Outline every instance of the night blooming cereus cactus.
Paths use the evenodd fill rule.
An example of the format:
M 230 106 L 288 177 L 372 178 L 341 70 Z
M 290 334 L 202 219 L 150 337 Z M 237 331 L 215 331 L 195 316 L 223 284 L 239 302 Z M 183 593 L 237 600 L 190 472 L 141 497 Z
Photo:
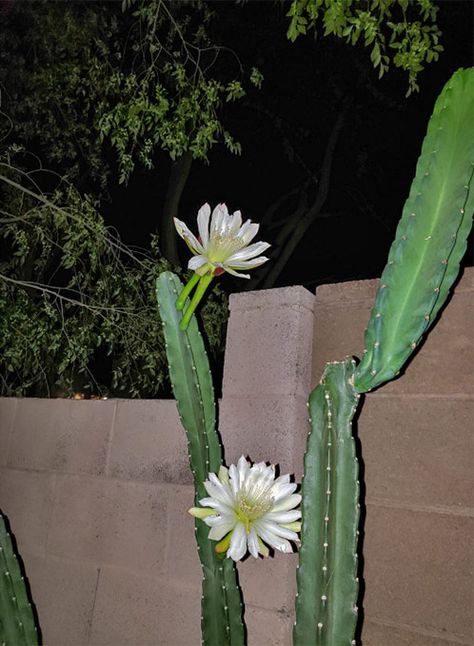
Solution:
M 435 105 L 418 163 L 415 177 L 389 255 L 366 332 L 364 357 L 359 364 L 351 358 L 327 364 L 320 382 L 309 397 L 311 430 L 307 442 L 301 503 L 301 541 L 297 579 L 296 619 L 293 634 L 294 646 L 350 646 L 354 641 L 357 620 L 359 495 L 358 469 L 352 423 L 361 395 L 397 376 L 439 313 L 458 274 L 474 212 L 474 69 L 458 70 L 444 87 Z M 196 272 L 184 289 L 174 274 L 162 273 L 157 282 L 157 296 L 166 339 L 170 373 L 179 412 L 187 433 L 190 462 L 195 484 L 196 537 L 203 570 L 202 624 L 204 644 L 218 646 L 243 644 L 244 636 L 240 594 L 236 582 L 234 564 L 249 550 L 253 556 L 267 555 L 267 545 L 288 552 L 291 540 L 296 541 L 300 527 L 299 496 L 287 477 L 275 479 L 273 470 L 262 463 L 251 466 L 244 457 L 227 471 L 222 465 L 222 452 L 215 426 L 215 410 L 209 366 L 193 312 L 213 277 L 222 271 L 236 273 L 266 261 L 266 257 L 255 257 L 269 246 L 263 242 L 248 246 L 259 227 L 249 222 L 242 225 L 239 211 L 230 216 L 223 204 L 213 211 L 209 228 L 210 208 L 206 204 L 198 214 L 199 241 L 182 222 L 176 221 L 177 229 L 195 255 L 188 266 Z M 186 301 L 197 284 L 191 303 Z
M 164 331 L 170 376 L 178 409 L 187 437 L 190 466 L 193 474 L 195 491 L 196 540 L 203 573 L 202 588 L 202 615 L 201 624 L 203 643 L 207 646 L 239 646 L 244 644 L 245 634 L 242 616 L 242 598 L 237 583 L 234 560 L 238 560 L 249 550 L 255 556 L 269 553 L 265 543 L 287 552 L 290 540 L 297 540 L 299 512 L 294 509 L 300 500 L 287 476 L 275 479 L 274 469 L 261 464 L 250 466 L 244 457 L 227 471 L 223 465 L 222 449 L 216 429 L 215 403 L 209 364 L 194 312 L 214 276 L 226 271 L 241 277 L 249 277 L 239 272 L 262 264 L 267 258 L 258 255 L 269 247 L 268 242 L 251 243 L 260 226 L 248 220 L 242 224 L 240 211 L 230 215 L 225 204 L 218 205 L 211 214 L 210 205 L 206 204 L 198 212 L 199 239 L 179 220 L 175 220 L 177 230 L 195 256 L 189 261 L 189 268 L 195 271 L 185 288 L 172 272 L 160 273 L 156 286 L 159 309 Z

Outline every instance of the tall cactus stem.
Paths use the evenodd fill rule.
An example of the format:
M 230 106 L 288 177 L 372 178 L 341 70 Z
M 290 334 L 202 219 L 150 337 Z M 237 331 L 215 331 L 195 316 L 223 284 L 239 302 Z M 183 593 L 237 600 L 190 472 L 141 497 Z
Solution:
M 382 277 L 365 336 L 365 354 L 355 374 L 355 386 L 358 392 L 366 392 L 394 378 L 402 368 L 436 318 L 459 272 L 460 262 L 465 253 L 474 210 L 474 131 L 471 118 L 474 113 L 474 67 L 456 71 L 438 97 L 430 120 L 410 192 L 404 208 Z
M 308 436 L 305 458 L 305 473 L 302 488 L 302 526 L 297 579 L 296 618 L 293 635 L 294 646 L 350 646 L 353 640 L 357 619 L 358 580 L 357 575 L 357 550 L 359 514 L 359 496 L 358 465 L 352 433 L 352 421 L 360 398 L 353 386 L 355 363 L 351 358 L 343 362 L 327 363 L 321 382 L 312 392 L 309 399 L 310 420 L 312 428 Z
M 177 276 L 170 272 L 164 272 L 158 277 L 156 285 L 157 297 L 165 338 L 169 369 L 174 394 L 181 420 L 187 435 L 190 465 L 193 475 L 195 490 L 195 502 L 208 495 L 203 485 L 210 472 L 217 473 L 222 462 L 222 451 L 215 425 L 216 421 L 214 396 L 208 359 L 195 317 L 191 317 L 186 330 L 181 329 L 182 314 L 175 306 L 178 294 L 182 293 L 182 285 Z M 202 634 L 204 646 L 239 646 L 244 643 L 244 628 L 242 618 L 242 601 L 233 562 L 216 554 L 213 542 L 208 539 L 209 528 L 201 521 L 195 520 L 195 534 L 203 573 L 202 586 Z
M 0 645 L 5 646 L 36 646 L 39 642 L 38 632 L 35 624 L 34 615 L 27 588 L 16 553 L 15 553 L 11 537 L 8 533 L 4 517 L 0 512 Z

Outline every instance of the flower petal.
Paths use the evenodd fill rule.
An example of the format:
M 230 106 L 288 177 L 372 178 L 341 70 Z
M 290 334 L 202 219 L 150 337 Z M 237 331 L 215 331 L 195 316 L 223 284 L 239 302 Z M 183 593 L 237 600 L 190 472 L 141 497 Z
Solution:
M 228 211 L 225 204 L 218 204 L 215 208 L 212 214 L 211 222 L 210 227 L 210 237 L 211 239 L 215 236 L 224 234 L 226 229 L 226 219 L 228 215 Z
M 295 507 L 300 503 L 302 498 L 300 494 L 292 494 L 279 500 L 279 502 L 272 507 L 272 512 L 281 512 L 289 510 Z
M 298 534 L 291 530 L 281 526 L 271 521 L 264 519 L 258 521 L 259 527 L 264 527 L 268 531 L 270 531 L 273 535 L 291 540 L 299 540 Z
M 297 483 L 287 483 L 279 484 L 275 483 L 272 488 L 272 493 L 275 504 L 281 501 L 286 497 L 293 493 L 297 487 Z
M 227 552 L 227 556 L 231 558 L 235 561 L 241 560 L 245 554 L 247 550 L 247 537 L 244 525 L 238 522 L 232 534 L 230 546 L 229 550 Z
M 239 272 L 234 271 L 233 269 L 226 264 L 221 264 L 223 265 L 220 265 L 226 272 L 239 278 L 243 278 L 250 279 L 251 276 L 247 274 L 243 274 Z
M 193 255 L 188 262 L 188 269 L 194 270 L 195 271 L 200 267 L 208 263 L 209 263 L 209 261 L 207 257 L 203 255 Z
M 209 240 L 209 222 L 211 211 L 210 204 L 206 203 L 198 210 L 197 220 L 199 233 L 202 245 L 204 249 L 207 247 Z
M 255 523 L 254 527 L 261 539 L 276 550 L 286 553 L 290 553 L 293 551 L 290 543 L 286 540 L 276 535 L 270 531 L 261 523 Z
M 269 258 L 264 256 L 259 257 L 254 259 L 243 261 L 232 261 L 229 265 L 229 260 L 226 261 L 226 265 L 228 265 L 237 270 L 250 269 L 257 267 L 263 264 L 269 260 Z
M 236 252 L 230 256 L 226 259 L 226 263 L 231 265 L 237 262 L 244 260 L 248 260 L 257 255 L 268 249 L 271 245 L 265 242 L 257 242 L 242 249 Z
M 173 218 L 174 220 L 175 227 L 178 233 L 186 243 L 194 255 L 195 254 L 200 254 L 204 252 L 204 250 L 201 244 L 190 230 L 185 223 L 176 218 Z
M 251 220 L 247 220 L 242 226 L 236 236 L 242 240 L 243 245 L 247 245 L 255 236 L 258 232 L 260 225 L 256 223 L 252 223 Z
M 235 236 L 241 227 L 242 223 L 241 211 L 235 211 L 231 217 L 230 215 L 229 226 L 228 224 L 229 233 L 233 236 Z
M 259 550 L 258 538 L 256 533 L 254 529 L 252 527 L 247 537 L 248 547 L 250 553 L 254 558 L 258 558 Z
M 281 524 L 285 524 L 290 523 L 301 518 L 301 511 L 297 510 L 291 510 L 293 511 L 270 512 L 265 515 L 264 520 L 269 520 L 276 523 Z
M 220 524 L 216 524 L 212 526 L 209 532 L 208 537 L 210 539 L 219 541 L 234 528 L 234 523 L 228 522 L 230 521 L 224 522 L 224 521 Z

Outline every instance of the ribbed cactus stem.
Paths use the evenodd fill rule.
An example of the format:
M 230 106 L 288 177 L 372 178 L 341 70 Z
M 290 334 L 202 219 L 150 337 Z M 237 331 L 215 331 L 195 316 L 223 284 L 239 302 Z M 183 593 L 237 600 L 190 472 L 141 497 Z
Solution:
M 365 354 L 356 372 L 355 387 L 360 392 L 365 392 L 395 378 L 436 318 L 459 272 L 460 262 L 465 253 L 474 210 L 474 131 L 472 122 L 474 111 L 474 68 L 457 70 L 446 85 L 437 100 L 430 120 L 410 192 L 404 208 L 382 277 L 365 336 Z
M 182 313 L 174 307 L 178 296 L 182 291 L 182 284 L 172 272 L 163 272 L 157 279 L 157 297 L 165 338 L 170 375 L 174 394 L 181 420 L 187 435 L 190 466 L 193 474 L 195 489 L 195 502 L 208 495 L 203 484 L 210 472 L 217 473 L 222 463 L 222 450 L 216 430 L 215 404 L 209 363 L 195 317 L 191 317 L 186 331 L 181 329 Z M 203 573 L 202 588 L 202 629 L 203 643 L 207 646 L 239 646 L 244 643 L 244 628 L 242 618 L 242 602 L 233 561 L 218 556 L 214 550 L 215 543 L 208 539 L 209 528 L 200 520 L 195 520 L 195 534 Z
M 0 645 L 5 646 L 36 646 L 39 641 L 37 629 L 35 625 L 34 615 L 27 588 L 16 553 L 15 553 L 11 537 L 8 533 L 4 517 L 0 512 Z
M 327 364 L 321 382 L 312 392 L 309 401 L 310 420 L 312 428 L 308 436 L 302 492 L 302 527 L 297 578 L 296 620 L 293 633 L 295 646 L 350 646 L 353 640 L 357 619 L 358 580 L 357 575 L 357 550 L 359 514 L 359 494 L 358 469 L 351 423 L 360 398 L 353 388 L 354 360 Z

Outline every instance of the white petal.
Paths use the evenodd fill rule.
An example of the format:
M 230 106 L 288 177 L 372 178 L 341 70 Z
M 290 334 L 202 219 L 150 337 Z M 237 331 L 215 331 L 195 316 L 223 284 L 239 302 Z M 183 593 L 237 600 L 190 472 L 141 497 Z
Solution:
M 239 278 L 244 278 L 249 279 L 252 277 L 248 274 L 243 274 L 239 272 L 234 271 L 233 269 L 226 264 L 213 263 L 215 264 L 222 267 L 226 272 Z
M 269 520 L 281 524 L 285 524 L 290 523 L 301 518 L 301 511 L 297 510 L 292 511 L 270 512 L 265 515 L 264 520 Z
M 240 230 L 236 236 L 241 239 L 244 245 L 247 245 L 254 238 L 257 233 L 259 229 L 259 224 L 250 222 L 252 220 L 247 220 L 242 226 Z
M 209 481 L 205 481 L 204 484 L 205 488 L 211 499 L 224 503 L 232 507 L 234 503 L 234 500 L 230 488 L 223 484 L 222 482 L 218 481 L 218 484 L 214 482 Z
M 263 264 L 269 260 L 269 258 L 264 256 L 259 257 L 254 259 L 242 261 L 231 261 L 230 265 L 234 269 L 239 270 L 255 268 Z M 229 264 L 229 260 L 226 260 L 226 265 Z
M 272 488 L 272 492 L 274 503 L 277 503 L 294 492 L 297 487 L 297 483 L 290 483 L 284 484 L 275 483 Z
M 233 513 L 233 507 L 226 504 L 213 498 L 204 498 L 198 502 L 205 507 L 209 507 L 213 509 L 217 512 L 222 515 L 229 515 Z
M 215 208 L 212 214 L 210 229 L 210 236 L 211 238 L 217 235 L 221 235 L 225 233 L 226 225 L 226 220 L 228 213 L 227 208 L 225 204 L 218 204 Z
M 231 531 L 234 527 L 235 523 L 227 522 L 223 522 L 219 525 L 214 525 L 210 530 L 208 536 L 209 539 L 219 541 Z
M 239 488 L 241 488 L 251 469 L 246 459 L 243 454 L 239 459 L 237 465 L 238 474 L 239 478 Z
M 235 236 L 239 230 L 242 224 L 241 212 L 236 210 L 232 216 L 230 216 L 229 225 L 229 233 L 233 236 Z
M 248 546 L 249 551 L 254 558 L 258 558 L 259 548 L 257 535 L 254 529 L 252 527 L 249 534 L 247 538 Z
M 270 531 L 262 524 L 258 523 L 254 523 L 254 527 L 261 539 L 276 550 L 286 553 L 291 553 L 292 549 L 291 544 L 286 540 L 277 536 Z
M 199 209 L 197 219 L 199 233 L 201 240 L 202 245 L 204 249 L 207 247 L 209 240 L 209 222 L 211 210 L 210 206 L 207 202 Z
M 226 263 L 233 265 L 237 261 L 248 260 L 257 255 L 268 249 L 271 245 L 265 242 L 257 242 L 236 252 L 230 256 L 226 259 Z
M 192 256 L 188 262 L 188 269 L 195 270 L 204 265 L 208 263 L 209 263 L 209 261 L 207 257 L 203 255 L 194 255 L 196 256 Z
M 226 555 L 231 558 L 235 561 L 241 560 L 245 554 L 247 550 L 247 537 L 244 525 L 242 523 L 238 523 L 235 528 L 232 534 L 231 539 L 230 546 L 228 550 Z
M 276 504 L 272 507 L 272 512 L 281 512 L 289 510 L 295 507 L 300 503 L 302 498 L 300 494 L 292 494 L 282 499 Z
M 178 233 L 188 245 L 192 252 L 196 254 L 203 253 L 204 250 L 202 246 L 194 235 L 189 229 L 185 223 L 176 218 L 172 218 L 174 219 L 175 226 Z
M 273 535 L 291 540 L 299 540 L 299 537 L 297 533 L 287 528 L 285 528 L 271 521 L 262 518 L 259 522 L 259 528 L 264 527 L 268 531 L 272 533 Z

